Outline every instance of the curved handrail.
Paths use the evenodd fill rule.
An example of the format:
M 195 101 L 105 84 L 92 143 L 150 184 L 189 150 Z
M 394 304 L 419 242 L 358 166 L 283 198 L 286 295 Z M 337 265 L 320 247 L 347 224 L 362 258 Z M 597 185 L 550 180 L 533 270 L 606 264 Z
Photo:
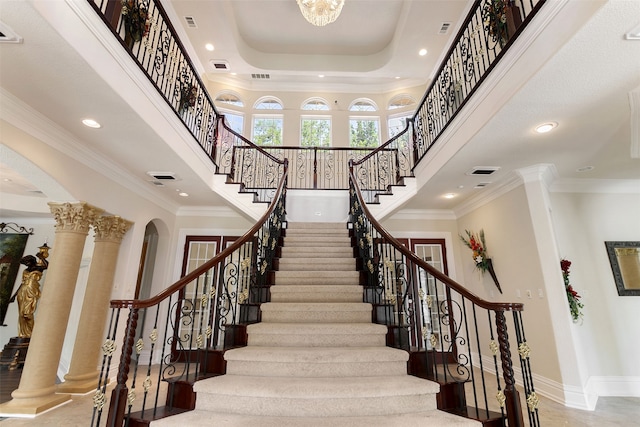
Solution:
M 376 154 L 381 151 L 384 151 L 390 145 L 395 142 L 406 133 L 407 133 L 410 127 L 408 121 L 405 129 L 399 133 L 395 135 L 386 142 L 372 150 L 368 155 L 359 160 L 354 162 L 354 166 L 359 165 L 363 163 Z
M 284 185 L 286 181 L 288 168 L 288 158 L 282 161 L 275 159 L 276 161 L 284 166 L 284 172 L 280 180 L 278 188 L 272 202 L 267 210 L 263 215 L 247 232 L 217 255 L 177 281 L 156 296 L 143 300 L 113 300 L 109 303 L 111 308 L 149 308 L 159 303 L 181 289 L 220 262 L 229 256 L 243 245 L 251 240 L 254 235 L 262 226 L 272 213 L 281 194 L 284 190 Z
M 229 132 L 237 138 L 249 145 L 251 148 L 255 149 L 269 158 L 275 162 L 282 164 L 282 161 L 278 159 L 263 149 L 261 146 L 257 145 L 251 141 L 228 126 L 225 119 L 225 115 L 219 115 L 220 119 L 222 123 L 223 128 Z
M 368 209 L 361 192 L 357 184 L 353 171 L 354 162 L 349 162 L 349 173 L 359 200 L 361 201 L 361 207 L 367 216 L 369 220 L 385 240 L 392 244 L 395 248 L 414 263 L 427 271 L 442 282 L 462 295 L 478 306 L 489 310 L 498 311 L 523 311 L 523 303 L 498 303 L 486 301 L 469 291 L 463 286 L 418 257 L 415 253 L 410 250 L 387 232 L 385 228 L 375 219 Z

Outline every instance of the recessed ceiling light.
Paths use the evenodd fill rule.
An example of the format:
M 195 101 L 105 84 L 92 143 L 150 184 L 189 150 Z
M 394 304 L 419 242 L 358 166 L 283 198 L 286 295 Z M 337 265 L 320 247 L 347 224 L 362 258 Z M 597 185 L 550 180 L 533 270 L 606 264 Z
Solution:
M 576 168 L 576 172 L 585 172 L 590 171 L 594 169 L 594 166 L 590 166 L 591 165 L 587 166 L 581 167 L 577 169 Z
M 557 127 L 558 123 L 554 122 L 547 122 L 536 127 L 535 130 L 538 133 L 546 133 L 552 130 L 556 127 Z
M 93 128 L 101 128 L 101 124 L 96 121 L 92 119 L 83 119 L 82 122 L 85 126 Z
M 449 199 L 451 199 L 457 196 L 456 195 L 455 193 L 448 193 L 443 196 L 443 197 Z
M 189 195 L 189 194 L 185 192 L 181 192 L 180 191 L 179 196 L 184 197 L 188 197 Z
M 395 79 L 400 79 L 401 77 L 400 76 L 396 76 Z
M 324 78 L 326 76 L 322 74 L 321 74 L 317 76 L 320 78 Z
M 213 44 L 209 43 L 208 42 L 205 46 L 206 50 L 210 51 L 214 51 L 214 49 L 215 49 Z
M 421 56 L 425 56 L 427 53 L 427 49 L 423 49 L 425 48 L 421 49 L 420 48 L 419 55 Z

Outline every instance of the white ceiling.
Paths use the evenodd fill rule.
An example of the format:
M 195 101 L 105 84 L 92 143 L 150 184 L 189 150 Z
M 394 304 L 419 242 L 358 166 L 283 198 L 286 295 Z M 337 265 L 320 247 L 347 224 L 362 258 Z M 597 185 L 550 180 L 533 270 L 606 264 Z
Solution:
M 544 5 L 554 13 L 542 16 L 516 43 L 502 65 L 485 84 L 486 88 L 468 105 L 428 159 L 430 167 L 421 176 L 419 194 L 403 207 L 407 209 L 458 209 L 513 176 L 514 170 L 538 164 L 552 164 L 557 172 L 557 182 L 582 188 L 620 182 L 640 194 L 640 159 L 630 154 L 640 152 L 640 40 L 626 40 L 625 33 L 640 33 L 640 2 L 633 0 L 560 0 Z M 32 135 L 139 192 L 143 196 L 176 210 L 181 206 L 214 206 L 226 203 L 212 192 L 199 153 L 177 148 L 167 135 L 181 135 L 158 118 L 165 113 L 162 106 L 148 107 L 152 96 L 140 91 L 135 82 L 113 82 L 108 75 L 115 72 L 95 48 L 77 11 L 86 9 L 84 0 L 65 2 L 3 0 L 0 6 L 0 21 L 24 39 L 21 44 L 0 44 L 1 117 L 11 123 L 24 123 L 29 116 Z M 302 19 L 294 0 L 175 0 L 163 2 L 199 68 L 209 79 L 253 90 L 282 90 L 374 92 L 388 91 L 427 83 L 466 12 L 468 0 L 347 0 L 339 21 L 324 28 L 315 28 Z M 51 192 L 24 163 L 17 171 L 3 157 L 0 171 L 1 195 L 39 190 L 52 199 Z M 464 175 L 473 166 L 500 166 L 500 171 L 490 177 L 491 185 L 482 191 L 473 188 L 481 178 Z M 175 171 L 182 180 L 162 188 L 153 187 L 146 171 Z M 560 124 L 551 134 L 535 135 L 532 126 L 551 119 Z M 87 116 L 98 117 L 104 127 L 97 131 L 83 127 L 78 120 Z M 211 59 L 228 61 L 231 69 L 225 73 L 212 70 Z M 15 215 L 6 202 L 10 197 L 1 198 L 0 216 Z M 33 162 L 55 169 L 41 153 L 33 153 Z M 257 72 L 271 74 L 270 81 L 252 81 L 249 74 Z M 193 16 L 198 28 L 186 28 L 184 16 Z M 453 23 L 446 35 L 437 34 L 443 22 Z M 177 188 L 192 195 L 187 199 L 178 198 Z M 441 194 L 458 193 L 458 197 L 446 201 Z M 430 53 L 418 58 L 417 51 L 425 46 Z M 208 53 L 204 43 L 214 43 L 216 50 Z M 583 166 L 594 166 L 590 172 L 575 172 Z M 105 55 L 113 48 L 103 42 Z M 13 136 L 5 132 L 0 141 Z

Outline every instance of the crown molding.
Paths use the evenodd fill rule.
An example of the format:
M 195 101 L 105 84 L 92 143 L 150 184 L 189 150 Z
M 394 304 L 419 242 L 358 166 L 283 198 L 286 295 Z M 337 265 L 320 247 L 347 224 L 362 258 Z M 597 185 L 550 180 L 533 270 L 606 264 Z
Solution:
M 487 204 L 523 184 L 523 178 L 515 171 L 510 173 L 501 182 L 486 188 L 475 196 L 472 197 L 454 208 L 454 212 L 457 219 Z
M 84 165 L 127 189 L 155 204 L 171 212 L 176 212 L 179 206 L 170 199 L 155 194 L 148 186 L 141 183 L 139 178 L 88 148 L 73 135 L 65 130 L 24 103 L 2 88 L 0 88 L 0 103 L 3 107 L 0 111 L 0 118 L 56 150 Z
M 564 193 L 587 193 L 610 194 L 640 194 L 640 179 L 636 180 L 630 179 L 587 179 L 561 178 L 554 181 L 549 188 L 549 192 Z
M 404 209 L 395 213 L 388 218 L 388 220 L 456 220 L 457 218 L 455 214 L 452 210 L 444 209 Z

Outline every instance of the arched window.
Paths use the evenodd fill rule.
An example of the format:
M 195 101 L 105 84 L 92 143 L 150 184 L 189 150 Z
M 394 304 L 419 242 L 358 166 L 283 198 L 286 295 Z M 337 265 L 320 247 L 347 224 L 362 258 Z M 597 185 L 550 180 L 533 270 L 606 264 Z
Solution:
M 322 111 L 326 111 L 330 110 L 328 103 L 324 99 L 320 98 L 312 98 L 305 101 L 302 105 L 302 110 Z
M 378 108 L 374 101 L 365 98 L 361 98 L 353 101 L 350 106 L 348 111 L 365 112 L 369 112 L 378 111 Z
M 237 107 L 242 107 L 245 105 L 240 98 L 236 94 L 229 92 L 222 92 L 215 98 L 215 102 L 220 104 L 224 104 L 231 105 Z
M 254 105 L 254 109 L 261 110 L 282 110 L 283 108 L 282 102 L 276 98 L 271 96 L 263 97 L 258 99 Z
M 416 104 L 415 100 L 410 96 L 406 94 L 400 94 L 393 97 L 389 102 L 388 109 L 390 110 L 403 108 L 412 106 Z

